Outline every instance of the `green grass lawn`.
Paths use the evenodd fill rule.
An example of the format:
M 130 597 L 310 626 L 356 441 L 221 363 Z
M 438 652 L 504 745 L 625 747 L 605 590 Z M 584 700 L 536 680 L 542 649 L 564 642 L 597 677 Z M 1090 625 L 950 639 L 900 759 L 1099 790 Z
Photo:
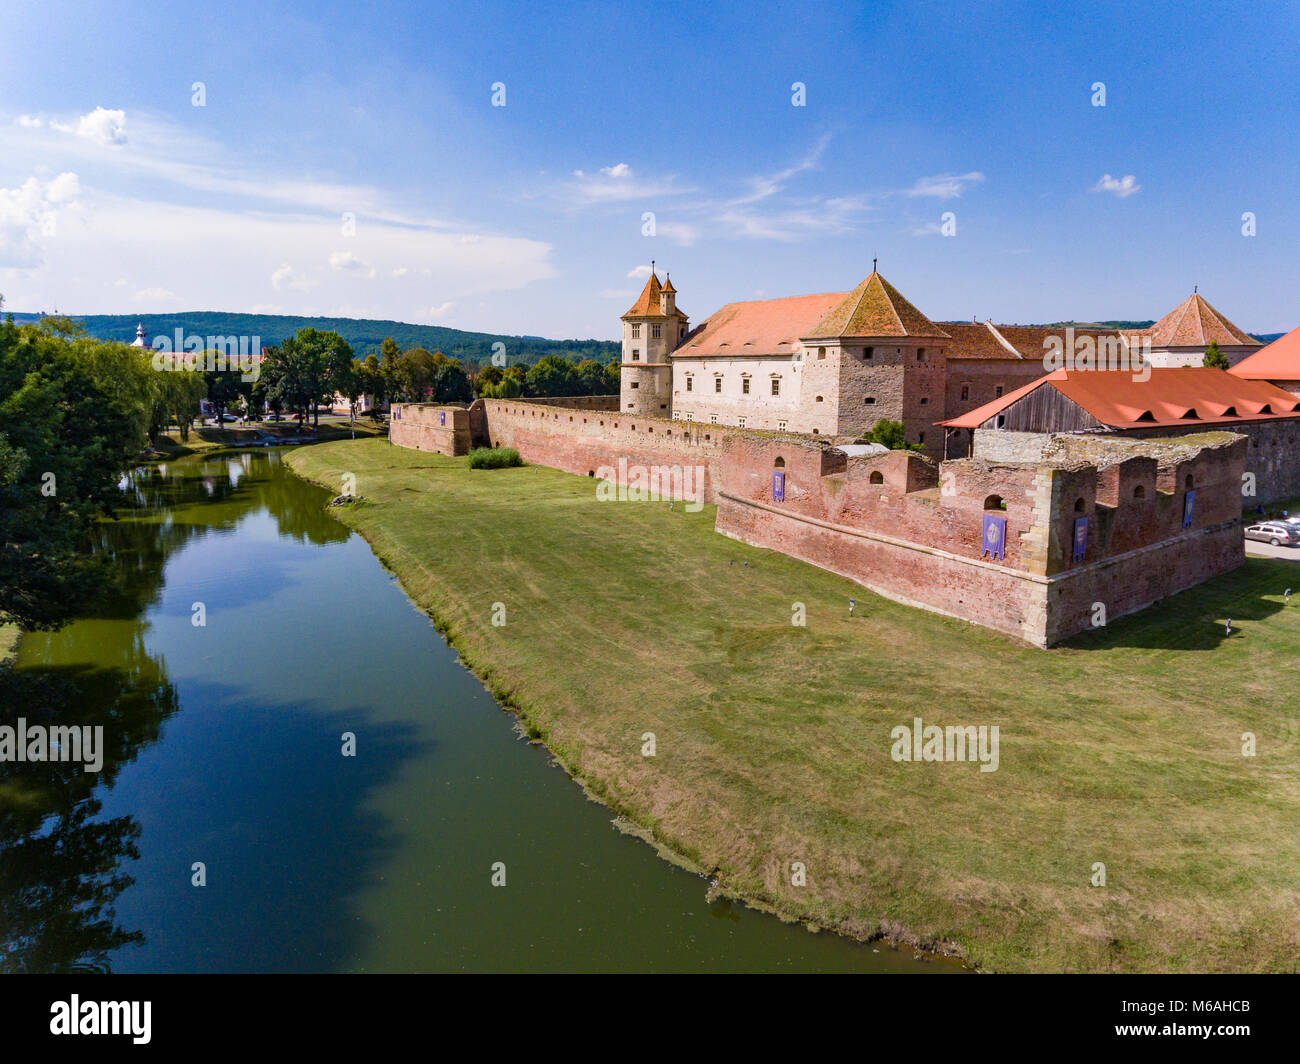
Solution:
M 593 481 L 538 467 L 474 471 L 458 460 L 368 440 L 318 445 L 287 456 L 296 471 L 337 491 L 349 472 L 365 501 L 337 513 L 365 536 L 475 670 L 587 788 L 692 867 L 717 876 L 723 890 L 780 913 L 862 937 L 876 936 L 955 951 L 972 964 L 998 970 L 1296 970 L 1300 953 L 1300 598 L 1284 609 L 1282 590 L 1298 580 L 1291 562 L 1253 559 L 1236 572 L 1050 652 L 1032 649 L 987 630 L 892 603 L 807 564 L 715 534 L 713 506 L 693 515 L 663 503 L 598 502 Z M 970 763 L 897 763 L 890 758 L 890 730 L 917 717 L 938 725 L 999 725 L 1000 768 L 986 774 Z M 791 862 L 807 866 L 807 885 L 791 885 Z M 1242 756 L 1244 732 L 1256 735 L 1257 757 Z M 641 756 L 646 732 L 654 733 L 657 756 Z M 791 625 L 796 602 L 806 608 L 806 627 Z M 1096 863 L 1105 864 L 1105 886 L 1091 885 Z M 505 608 L 505 625 L 492 625 L 496 602 Z

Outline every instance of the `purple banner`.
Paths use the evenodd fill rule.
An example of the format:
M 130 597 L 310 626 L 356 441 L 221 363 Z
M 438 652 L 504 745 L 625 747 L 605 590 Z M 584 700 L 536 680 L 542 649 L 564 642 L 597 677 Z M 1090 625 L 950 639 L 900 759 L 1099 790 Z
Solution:
M 773 484 L 772 488 L 773 502 L 784 502 L 785 473 L 781 471 L 774 471 L 773 476 Z
M 445 426 L 446 411 L 440 411 L 440 426 Z
M 1088 517 L 1075 518 L 1074 527 L 1072 561 L 1077 562 L 1082 561 L 1086 553 L 1088 529 Z
M 985 513 L 983 517 L 982 540 L 982 555 L 987 554 L 992 558 L 1005 560 L 1006 517 L 989 513 Z
M 1194 509 L 1194 498 L 1195 494 L 1194 490 L 1190 490 L 1185 493 L 1182 527 L 1185 529 L 1190 528 L 1193 523 Z

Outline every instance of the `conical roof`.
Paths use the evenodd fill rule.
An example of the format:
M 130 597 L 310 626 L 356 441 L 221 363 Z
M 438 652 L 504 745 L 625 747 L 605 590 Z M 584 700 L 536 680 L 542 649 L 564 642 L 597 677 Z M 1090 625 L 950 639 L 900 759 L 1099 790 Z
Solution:
M 664 312 L 660 298 L 661 292 L 668 291 L 675 293 L 676 289 L 671 287 L 671 281 L 667 287 L 662 286 L 653 270 L 637 301 L 622 317 L 675 317 L 684 319 L 688 317 L 679 309 L 675 309 L 670 315 Z
M 1206 347 L 1213 341 L 1222 346 L 1260 346 L 1259 342 L 1241 330 L 1212 307 L 1204 298 L 1195 292 L 1151 327 L 1151 344 L 1157 348 L 1180 347 Z
M 906 299 L 877 272 L 873 272 L 817 323 L 807 335 L 811 338 L 866 337 L 903 337 L 907 336 L 949 338 L 948 334 L 938 327 Z

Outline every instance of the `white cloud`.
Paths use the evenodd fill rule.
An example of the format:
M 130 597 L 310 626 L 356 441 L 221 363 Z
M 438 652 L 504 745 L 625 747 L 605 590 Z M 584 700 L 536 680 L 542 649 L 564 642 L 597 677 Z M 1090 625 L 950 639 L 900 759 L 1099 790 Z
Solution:
M 968 173 L 959 175 L 946 174 L 919 178 L 913 186 L 906 191 L 906 195 L 914 197 L 922 196 L 943 199 L 959 198 L 969 187 L 984 182 L 985 177 L 981 172 L 973 171 Z
M 455 305 L 455 301 L 450 301 L 442 303 L 438 306 L 430 308 L 427 313 L 427 316 L 434 319 L 442 318 L 449 315 Z
M 391 277 L 398 278 L 405 276 L 410 271 L 406 266 L 394 268 L 391 272 Z
M 1122 199 L 1139 192 L 1141 187 L 1136 181 L 1134 175 L 1126 175 L 1119 180 L 1106 173 L 1093 188 L 1093 192 L 1109 192 Z
M 77 210 L 80 185 L 76 173 L 64 172 L 46 182 L 30 176 L 20 187 L 10 189 L 0 188 L 0 268 L 26 269 L 38 266 L 43 260 L 42 250 L 47 238 L 58 237 L 60 219 L 67 210 Z
M 610 167 L 602 167 L 600 172 L 605 175 L 612 178 L 618 178 L 631 177 L 631 169 L 629 165 L 625 163 L 620 163 Z M 581 176 L 580 170 L 577 174 Z
M 613 166 L 601 167 L 599 175 L 587 175 L 581 170 L 572 171 L 577 182 L 571 182 L 563 192 L 564 197 L 576 206 L 617 203 L 635 200 L 646 200 L 666 195 L 676 195 L 689 190 L 675 187 L 675 176 L 653 179 L 637 178 L 628 164 L 620 163 Z
M 168 289 L 160 287 L 149 287 L 136 292 L 132 298 L 133 302 L 140 303 L 176 302 L 179 298 Z
M 277 290 L 285 288 L 305 292 L 316 286 L 316 282 L 296 272 L 289 264 L 285 263 L 273 271 L 270 278 L 272 286 Z
M 24 128 L 40 128 L 43 124 L 41 119 L 37 116 L 21 115 L 15 121 L 20 126 Z
M 731 205 L 742 205 L 766 199 L 782 191 L 790 179 L 817 166 L 830 140 L 830 134 L 822 136 L 807 155 L 797 163 L 779 172 L 769 175 L 759 175 L 747 179 L 747 183 L 751 186 L 751 191 L 746 195 L 731 201 Z
M 82 116 L 73 125 L 51 122 L 52 128 L 64 132 L 70 132 L 95 143 L 106 146 L 119 147 L 128 143 L 125 130 L 126 120 L 125 112 L 120 109 L 112 110 L 97 106 L 92 112 Z
M 941 234 L 942 228 L 938 222 L 930 222 L 923 226 L 912 228 L 911 235 L 915 237 L 920 237 Z
M 331 268 L 338 270 L 349 270 L 354 271 L 367 269 L 368 265 L 350 251 L 333 251 L 327 259 Z
M 651 272 L 651 267 L 648 265 L 640 265 L 635 267 L 626 274 L 627 278 L 648 278 Z

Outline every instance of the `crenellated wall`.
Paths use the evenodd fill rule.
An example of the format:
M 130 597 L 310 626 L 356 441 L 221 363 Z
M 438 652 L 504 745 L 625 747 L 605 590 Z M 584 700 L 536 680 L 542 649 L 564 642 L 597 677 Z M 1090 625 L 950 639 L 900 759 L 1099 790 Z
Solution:
M 1146 606 L 1243 563 L 1240 487 L 1250 444 L 1244 436 L 1219 431 L 1167 441 L 1068 436 L 1015 439 L 1004 433 L 995 456 L 937 462 L 926 454 L 898 451 L 853 456 L 816 437 L 628 415 L 613 408 L 615 396 L 556 400 L 477 400 L 471 408 L 410 405 L 396 408 L 391 425 L 394 444 L 463 455 L 472 444 L 515 447 L 526 461 L 571 473 L 631 480 L 637 469 L 691 469 L 687 478 L 665 483 L 686 487 L 690 497 L 718 504 L 716 531 L 832 570 L 886 597 L 1001 631 L 1042 647 Z M 994 559 L 983 542 L 986 513 L 1006 520 L 1005 551 Z M 1075 528 L 1080 517 L 1087 521 L 1086 550 L 1075 558 Z

